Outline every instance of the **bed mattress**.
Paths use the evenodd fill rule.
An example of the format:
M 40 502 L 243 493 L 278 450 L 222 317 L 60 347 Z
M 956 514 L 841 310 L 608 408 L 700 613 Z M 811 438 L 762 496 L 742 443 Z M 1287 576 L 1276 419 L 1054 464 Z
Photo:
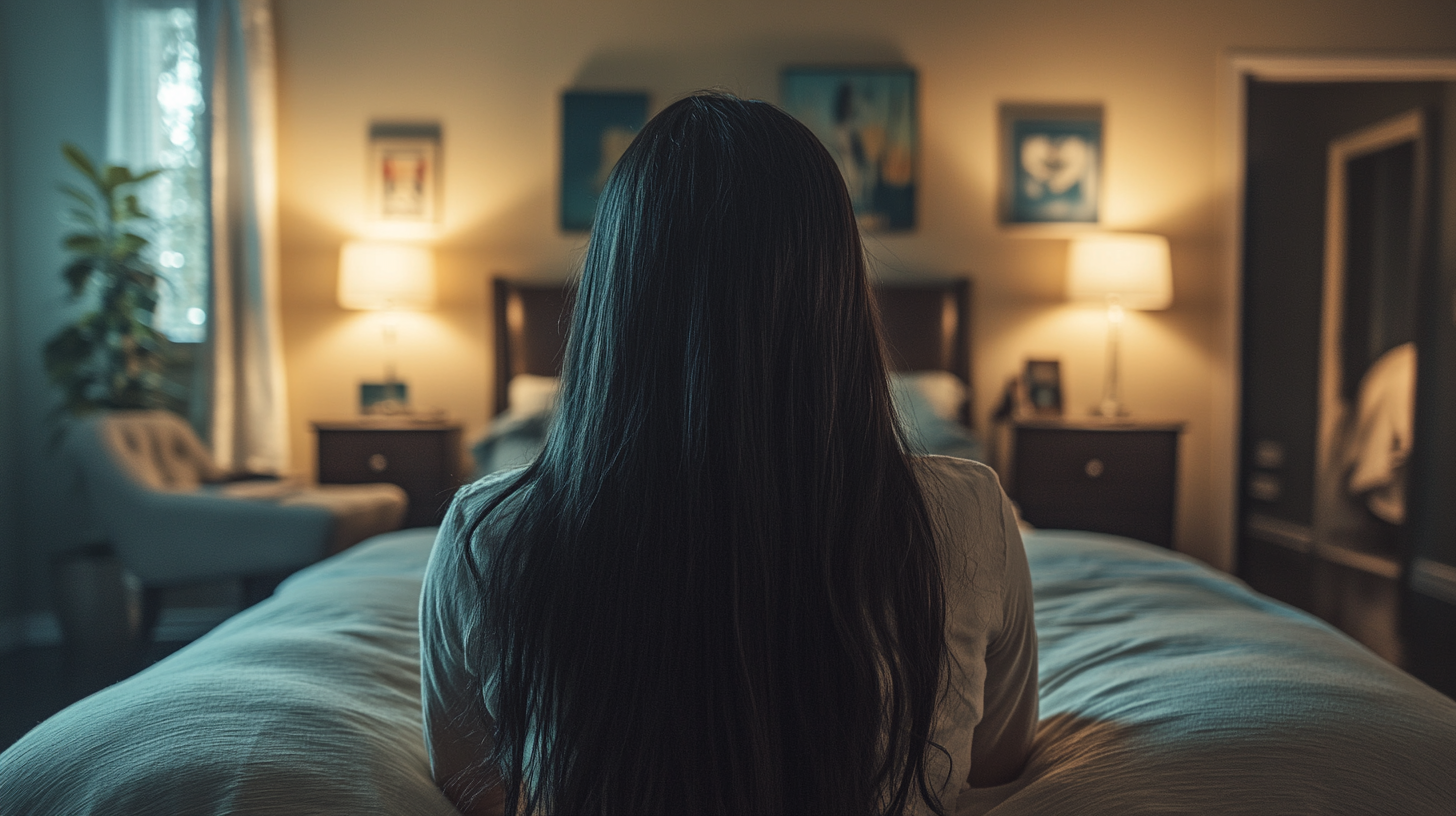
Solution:
M 1390 665 L 1331 627 L 1182 556 L 1132 541 L 1093 534 L 1038 530 L 1025 538 L 1036 594 L 1041 666 L 1042 721 L 1034 753 L 1022 778 L 1002 787 L 963 791 L 961 814 L 1456 814 L 1456 704 Z M 380 537 L 294 575 L 276 593 L 155 666 L 72 706 L 36 728 L 0 756 L 0 814 L 382 814 L 448 816 L 456 812 L 430 781 L 420 722 L 416 606 L 433 530 L 413 530 Z

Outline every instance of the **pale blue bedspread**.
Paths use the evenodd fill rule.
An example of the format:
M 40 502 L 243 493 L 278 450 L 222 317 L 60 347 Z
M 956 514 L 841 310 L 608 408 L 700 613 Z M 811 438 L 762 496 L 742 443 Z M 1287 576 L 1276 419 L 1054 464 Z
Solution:
M 962 813 L 1023 814 L 1456 814 L 1456 704 L 1385 663 L 1340 633 L 1194 562 L 1144 545 L 1103 536 L 1042 531 L 1027 536 L 1041 641 L 1042 728 L 1031 764 L 1018 783 L 961 796 Z M 419 720 L 416 602 L 432 532 L 407 530 L 371 541 L 294 576 L 274 596 L 141 674 L 82 701 L 42 724 L 0 757 L 0 814 L 101 814 L 455 814 L 430 782 Z

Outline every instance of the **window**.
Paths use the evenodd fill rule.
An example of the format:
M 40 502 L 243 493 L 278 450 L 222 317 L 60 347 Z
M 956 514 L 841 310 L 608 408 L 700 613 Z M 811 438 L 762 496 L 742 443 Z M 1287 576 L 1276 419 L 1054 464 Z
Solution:
M 138 171 L 158 167 L 165 171 L 143 187 L 139 196 L 142 207 L 152 218 L 148 259 L 162 276 L 154 326 L 175 342 L 198 343 L 206 338 L 209 274 L 203 145 L 203 91 L 195 4 L 173 0 L 114 0 L 112 7 L 111 87 L 108 136 L 110 160 Z

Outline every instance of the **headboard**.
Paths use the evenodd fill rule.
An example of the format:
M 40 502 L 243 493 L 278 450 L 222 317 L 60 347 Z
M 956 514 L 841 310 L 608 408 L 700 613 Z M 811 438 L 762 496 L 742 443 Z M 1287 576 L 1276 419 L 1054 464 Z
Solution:
M 493 306 L 495 349 L 495 414 L 507 410 L 508 382 L 517 374 L 556 376 L 560 373 L 575 295 L 574 286 L 559 284 L 516 282 L 497 277 L 494 281 Z
M 971 282 L 967 278 L 875 285 L 891 367 L 898 371 L 944 370 L 956 375 L 970 388 L 972 381 L 970 344 Z M 507 408 L 507 385 L 516 374 L 559 375 L 574 295 L 571 285 L 518 282 L 496 277 L 493 302 L 495 347 L 495 413 Z M 968 399 L 961 421 L 969 426 L 973 401 Z
M 967 386 L 967 400 L 962 409 L 961 423 L 971 427 L 972 410 L 971 329 L 971 282 L 967 277 L 944 280 L 875 285 L 883 333 L 891 368 L 895 371 L 947 371 L 955 375 Z

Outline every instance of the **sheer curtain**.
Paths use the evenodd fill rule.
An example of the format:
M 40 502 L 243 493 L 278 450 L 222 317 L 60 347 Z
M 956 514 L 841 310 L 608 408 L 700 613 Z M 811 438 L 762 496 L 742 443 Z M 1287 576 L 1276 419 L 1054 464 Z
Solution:
M 156 317 L 157 327 L 178 343 L 197 343 L 192 399 L 194 423 L 210 443 L 219 466 L 232 470 L 283 472 L 288 466 L 286 387 L 280 325 L 277 207 L 276 84 L 271 0 L 107 0 L 111 39 L 107 158 L 137 170 L 160 166 L 167 170 L 143 191 L 143 204 L 154 217 L 151 260 L 166 279 Z
M 210 382 L 210 441 L 216 461 L 225 468 L 283 472 L 289 465 L 287 402 L 279 298 L 279 251 L 277 213 L 276 80 L 271 0 L 198 0 L 199 45 L 203 56 L 203 87 L 209 90 L 212 274 L 209 342 Z

